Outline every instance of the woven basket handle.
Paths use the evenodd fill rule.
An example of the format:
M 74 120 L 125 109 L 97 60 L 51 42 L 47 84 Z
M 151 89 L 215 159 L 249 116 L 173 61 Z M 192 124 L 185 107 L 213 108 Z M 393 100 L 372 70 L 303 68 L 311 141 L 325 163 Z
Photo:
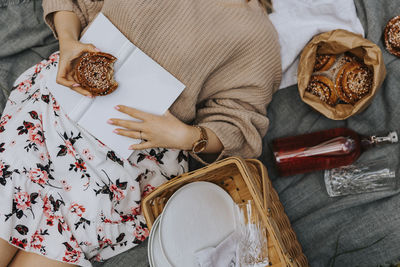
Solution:
M 264 207 L 267 212 L 268 216 L 271 216 L 271 207 L 272 203 L 271 194 L 271 182 L 269 179 L 267 171 L 265 166 L 263 164 L 260 176 L 261 174 L 261 178 L 263 193 L 263 201 Z

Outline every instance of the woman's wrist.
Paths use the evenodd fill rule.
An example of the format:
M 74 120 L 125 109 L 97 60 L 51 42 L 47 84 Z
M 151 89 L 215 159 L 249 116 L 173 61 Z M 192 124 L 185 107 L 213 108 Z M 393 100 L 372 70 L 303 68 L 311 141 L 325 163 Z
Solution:
M 67 41 L 78 41 L 81 30 L 81 25 L 78 17 L 75 13 L 68 11 L 57 11 L 54 15 L 54 23 L 57 34 L 60 41 L 60 42 Z
M 60 35 L 58 35 L 58 37 L 60 44 L 65 42 L 69 42 L 78 41 L 78 38 L 72 34 L 64 33 Z
M 181 141 L 181 149 L 184 150 L 188 151 L 192 151 L 194 143 L 195 144 L 200 139 L 202 134 L 200 129 L 197 127 L 190 125 L 184 125 L 186 126 Z M 211 130 L 205 127 L 202 127 L 205 129 L 207 136 L 207 144 L 205 148 L 202 152 L 203 153 L 220 153 L 223 149 L 224 148 L 220 140 L 215 133 Z
M 182 137 L 181 142 L 181 148 L 182 150 L 191 151 L 194 143 L 200 138 L 200 134 L 199 130 L 195 127 L 191 125 L 186 125 L 185 123 L 185 128 L 184 128 Z

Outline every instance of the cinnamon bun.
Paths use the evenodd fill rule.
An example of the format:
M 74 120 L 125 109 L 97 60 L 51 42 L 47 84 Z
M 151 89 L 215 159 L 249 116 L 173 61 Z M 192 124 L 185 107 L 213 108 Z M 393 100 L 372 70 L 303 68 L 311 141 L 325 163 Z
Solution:
M 373 79 L 372 72 L 365 64 L 355 61 L 351 61 L 353 62 L 346 63 L 339 71 L 336 76 L 335 89 L 340 99 L 347 103 L 351 104 L 355 103 L 370 92 L 372 88 L 372 83 Z
M 329 78 L 322 75 L 315 75 L 311 76 L 310 81 L 306 90 L 307 91 L 314 95 L 319 96 L 320 100 L 326 103 L 331 106 L 334 106 L 336 103 L 338 98 L 335 92 L 334 88 L 334 84 Z
M 87 52 L 80 57 L 76 65 L 75 70 L 77 80 L 83 88 L 89 91 L 94 95 L 106 95 L 111 93 L 118 87 L 118 83 L 115 81 L 113 76 L 114 72 L 113 66 L 116 58 L 110 54 L 106 53 L 99 52 L 95 53 L 91 52 Z
M 330 54 L 317 54 L 316 56 L 316 60 L 314 66 L 314 72 L 319 71 L 325 71 L 331 68 L 334 63 L 336 59 L 336 55 Z
M 400 57 L 400 16 L 397 16 L 393 18 L 387 23 L 384 33 L 384 38 L 386 49 L 392 54 L 398 57 Z

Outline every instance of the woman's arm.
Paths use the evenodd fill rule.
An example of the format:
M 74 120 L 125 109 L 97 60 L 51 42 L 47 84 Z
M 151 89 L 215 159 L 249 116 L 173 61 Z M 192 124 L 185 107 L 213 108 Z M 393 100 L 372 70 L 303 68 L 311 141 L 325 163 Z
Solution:
M 159 116 L 140 111 L 136 109 L 120 105 L 115 109 L 141 121 L 124 120 L 113 118 L 108 121 L 110 124 L 122 127 L 115 130 L 115 133 L 136 139 L 141 139 L 146 140 L 139 144 L 132 145 L 129 149 L 138 150 L 160 147 L 165 148 L 179 149 L 189 151 L 191 151 L 194 143 L 200 139 L 200 130 L 179 120 L 168 111 L 164 115 Z M 221 142 L 214 132 L 205 127 L 208 137 L 208 144 L 202 153 L 213 154 L 219 153 L 223 150 L 223 146 Z
M 74 13 L 70 11 L 59 11 L 54 14 L 54 24 L 57 32 L 58 38 L 61 40 L 59 41 L 71 39 L 76 41 L 80 38 L 79 37 L 81 30 L 81 25 L 78 16 Z
M 56 82 L 70 88 L 85 96 L 92 97 L 91 93 L 84 89 L 76 82 L 73 65 L 73 61 L 83 54 L 85 52 L 96 52 L 100 51 L 91 44 L 83 44 L 78 41 L 81 30 L 81 24 L 79 18 L 74 12 L 66 11 L 59 11 L 54 13 L 54 25 L 59 39 L 60 51 L 60 58 Z
M 102 8 L 104 2 L 101 0 L 92 1 L 90 0 L 42 0 L 43 11 L 44 19 L 53 32 L 56 38 L 58 38 L 54 23 L 54 16 L 56 12 L 61 11 L 69 11 L 74 13 L 78 17 L 80 24 L 81 29 L 84 29 L 96 16 Z

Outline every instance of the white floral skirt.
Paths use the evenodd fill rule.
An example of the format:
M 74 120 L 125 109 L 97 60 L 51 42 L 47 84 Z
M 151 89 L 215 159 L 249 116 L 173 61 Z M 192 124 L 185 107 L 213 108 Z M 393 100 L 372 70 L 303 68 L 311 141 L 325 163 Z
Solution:
M 93 260 L 102 261 L 131 248 L 143 241 L 149 233 L 141 212 L 141 199 L 156 187 L 173 177 L 187 171 L 187 154 L 179 150 L 163 149 L 151 149 L 143 151 L 135 151 L 128 160 L 123 160 L 100 141 L 68 118 L 46 87 L 40 87 L 44 72 L 52 68 L 57 68 L 59 54 L 55 53 L 47 60 L 35 65 L 20 76 L 16 82 L 0 121 L 0 238 L 21 249 L 42 255 L 52 259 L 84 266 L 90 266 Z

